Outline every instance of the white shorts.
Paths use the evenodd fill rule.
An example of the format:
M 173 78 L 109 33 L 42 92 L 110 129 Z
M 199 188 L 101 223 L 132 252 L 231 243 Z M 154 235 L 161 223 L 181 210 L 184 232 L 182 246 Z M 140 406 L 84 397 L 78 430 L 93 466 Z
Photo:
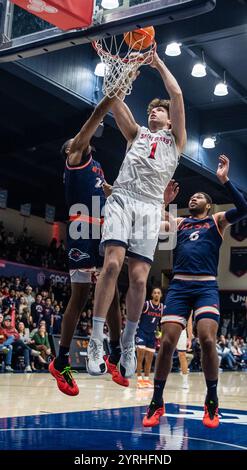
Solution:
M 96 284 L 97 280 L 98 277 L 100 273 L 100 269 L 98 268 L 93 268 L 91 269 L 79 269 L 69 270 L 71 283 L 85 283 Z
M 187 333 L 185 328 L 183 331 L 182 331 L 177 344 L 177 350 L 182 352 L 187 350 Z
M 125 247 L 127 256 L 139 258 L 149 263 L 152 263 L 157 244 L 161 220 L 161 204 L 156 202 L 150 201 L 146 197 L 122 190 L 115 190 L 112 195 L 107 198 L 105 209 L 105 215 L 102 239 L 102 244 L 113 244 Z

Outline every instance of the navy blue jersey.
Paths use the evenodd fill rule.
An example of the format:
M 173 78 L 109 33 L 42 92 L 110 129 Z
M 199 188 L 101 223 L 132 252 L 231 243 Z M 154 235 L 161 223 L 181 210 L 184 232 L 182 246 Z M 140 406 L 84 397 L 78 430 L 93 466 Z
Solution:
M 145 302 L 144 306 L 139 322 L 138 329 L 139 329 L 147 333 L 154 333 L 156 330 L 161 318 L 163 314 L 163 304 L 161 303 L 157 305 L 154 305 L 151 300 Z
M 103 223 L 103 210 L 105 203 L 105 197 L 102 185 L 104 181 L 104 174 L 99 162 L 94 160 L 90 154 L 89 159 L 86 163 L 77 165 L 70 165 L 67 158 L 64 178 L 66 202 L 69 213 L 69 220 L 67 228 L 67 244 L 69 264 L 69 269 L 75 269 L 99 267 L 103 264 L 100 256 L 99 258 L 99 247 L 101 232 L 101 227 Z
M 100 198 L 101 210 L 105 203 L 105 196 L 102 188 L 102 184 L 104 181 L 104 174 L 99 162 L 94 161 L 91 154 L 87 163 L 76 165 L 70 165 L 67 158 L 66 162 L 64 179 L 66 202 L 68 210 L 75 204 L 83 204 L 88 207 L 89 215 L 92 216 L 92 196 L 99 196 Z
M 217 276 L 217 272 L 219 259 L 219 251 L 222 241 L 222 237 L 213 216 L 209 216 L 201 220 L 191 217 L 183 219 L 178 226 L 177 239 L 177 245 L 174 251 L 174 264 L 173 273 L 176 274 L 207 275 Z

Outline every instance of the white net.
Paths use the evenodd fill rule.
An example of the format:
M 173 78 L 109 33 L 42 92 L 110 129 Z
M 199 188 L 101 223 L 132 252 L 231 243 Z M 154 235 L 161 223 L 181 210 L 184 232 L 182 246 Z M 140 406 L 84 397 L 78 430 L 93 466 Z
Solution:
M 143 35 L 137 40 L 129 45 L 126 44 L 124 38 L 119 41 L 119 38 L 115 36 L 108 38 L 95 41 L 93 45 L 102 61 L 105 66 L 104 75 L 103 86 L 102 88 L 103 94 L 111 98 L 118 96 L 121 100 L 120 91 L 125 96 L 130 94 L 132 90 L 133 82 L 136 76 L 136 73 L 140 66 L 149 64 L 152 62 L 154 53 L 156 50 L 156 44 L 154 38 L 149 48 L 143 49 L 143 44 L 146 38 L 145 30 Z

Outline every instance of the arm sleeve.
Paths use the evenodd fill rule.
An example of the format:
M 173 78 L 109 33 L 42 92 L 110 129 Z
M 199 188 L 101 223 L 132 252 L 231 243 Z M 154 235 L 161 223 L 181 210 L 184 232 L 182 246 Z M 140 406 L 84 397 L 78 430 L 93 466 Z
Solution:
M 243 194 L 228 180 L 224 185 L 224 186 L 228 191 L 232 198 L 232 201 L 236 207 L 236 208 L 228 210 L 225 214 L 225 216 L 227 220 L 230 224 L 233 224 L 237 222 L 245 217 L 247 217 L 247 202 Z

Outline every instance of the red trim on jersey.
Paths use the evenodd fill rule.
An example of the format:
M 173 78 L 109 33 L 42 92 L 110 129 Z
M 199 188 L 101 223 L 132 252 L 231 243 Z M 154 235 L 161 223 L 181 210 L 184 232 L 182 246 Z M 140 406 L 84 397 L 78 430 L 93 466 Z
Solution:
M 151 300 L 147 301 L 146 302 L 146 307 L 145 311 L 144 308 L 142 313 L 148 313 L 149 316 L 149 309 L 152 308 L 158 310 L 159 308 L 159 311 L 157 312 L 152 312 L 151 311 L 150 316 L 157 317 L 162 317 L 163 313 L 163 304 L 161 303 L 160 302 L 157 306 L 153 305 L 152 301 Z M 145 307 L 145 304 L 144 305 Z
M 91 162 L 92 160 L 92 155 L 86 164 L 79 166 L 70 166 L 69 161 L 68 163 L 68 159 L 66 159 L 66 166 L 68 170 L 74 170 L 83 169 L 87 167 Z
M 185 216 L 184 219 L 183 217 L 181 221 L 180 219 L 180 221 L 177 225 L 177 229 L 179 229 L 179 228 L 182 223 L 186 218 Z
M 104 173 L 102 169 L 96 166 L 93 166 L 92 169 L 92 171 L 99 174 L 104 178 Z
M 212 217 L 216 226 L 218 232 L 222 239 L 224 240 L 223 232 L 222 234 L 219 227 L 219 226 L 214 214 L 212 214 Z

